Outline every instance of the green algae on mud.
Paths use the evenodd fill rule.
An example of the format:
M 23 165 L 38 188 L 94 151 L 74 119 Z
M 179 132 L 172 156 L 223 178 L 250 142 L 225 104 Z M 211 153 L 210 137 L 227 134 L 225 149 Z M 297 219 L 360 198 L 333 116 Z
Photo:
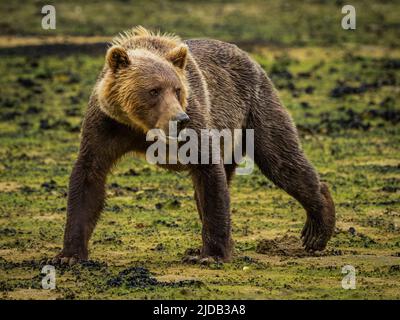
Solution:
M 305 152 L 331 187 L 337 208 L 337 229 L 325 253 L 308 255 L 300 248 L 298 238 L 305 219 L 304 211 L 297 202 L 278 189 L 256 169 L 253 175 L 236 177 L 232 185 L 231 202 L 235 249 L 232 263 L 205 266 L 181 264 L 186 249 L 200 247 L 201 226 L 195 207 L 190 179 L 185 174 L 164 171 L 130 155 L 124 158 L 114 170 L 108 181 L 108 202 L 91 242 L 91 262 L 69 268 L 57 268 L 57 289 L 49 291 L 41 290 L 41 267 L 61 249 L 66 207 L 66 197 L 68 178 L 79 147 L 79 128 L 90 92 L 103 62 L 103 56 L 70 55 L 60 59 L 55 56 L 36 58 L 19 56 L 2 58 L 0 62 L 2 94 L 0 100 L 0 289 L 2 299 L 47 298 L 70 299 L 96 298 L 119 299 L 204 299 L 208 298 L 273 299 L 345 299 L 400 298 L 400 202 L 399 198 L 400 176 L 399 82 L 400 78 L 399 60 L 400 52 L 386 47 L 358 48 L 356 56 L 346 48 L 340 49 L 314 47 L 285 49 L 269 47 L 255 47 L 252 54 L 268 72 L 277 86 L 281 97 L 297 124 Z M 345 290 L 341 288 L 342 266 L 352 264 L 357 270 L 357 290 Z

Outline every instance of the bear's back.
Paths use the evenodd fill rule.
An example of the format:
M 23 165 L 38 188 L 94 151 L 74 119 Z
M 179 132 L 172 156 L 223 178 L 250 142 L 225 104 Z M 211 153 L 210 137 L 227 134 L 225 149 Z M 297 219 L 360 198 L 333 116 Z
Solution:
M 232 71 L 249 73 L 249 71 L 254 73 L 258 66 L 249 56 L 246 52 L 242 50 L 234 44 L 212 39 L 190 39 L 183 42 L 189 47 L 190 52 L 194 57 L 202 70 L 206 70 L 207 66 L 210 64 L 218 66 L 228 71 Z
M 240 128 L 244 121 L 244 117 L 248 112 L 249 106 L 253 103 L 254 93 L 262 82 L 266 80 L 266 76 L 261 67 L 249 57 L 249 55 L 235 45 L 217 40 L 207 39 L 193 39 L 184 41 L 189 48 L 190 54 L 194 58 L 206 81 L 212 110 L 211 115 L 211 120 L 215 128 Z M 229 114 L 226 110 L 230 110 Z

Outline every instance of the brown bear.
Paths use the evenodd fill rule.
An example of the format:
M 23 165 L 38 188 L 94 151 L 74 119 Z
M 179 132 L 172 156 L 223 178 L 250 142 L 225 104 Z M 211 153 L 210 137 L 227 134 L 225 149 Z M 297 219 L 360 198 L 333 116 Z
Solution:
M 95 85 L 83 123 L 80 150 L 70 178 L 68 195 L 67 218 L 62 252 L 53 259 L 54 263 L 72 264 L 88 258 L 88 243 L 105 202 L 105 183 L 107 174 L 120 157 L 129 152 L 145 153 L 151 142 L 146 140 L 146 133 L 153 128 L 160 128 L 167 131 L 167 122 L 174 120 L 184 127 L 198 131 L 204 128 L 229 129 L 254 129 L 254 161 L 266 177 L 300 202 L 306 211 L 307 217 L 302 233 L 303 244 L 306 250 L 323 250 L 333 233 L 335 222 L 335 209 L 327 185 L 321 182 L 318 175 L 301 150 L 297 132 L 293 121 L 276 94 L 273 84 L 261 67 L 235 45 L 215 40 L 199 39 L 183 41 L 177 36 L 150 32 L 141 26 L 115 38 L 107 52 L 105 65 Z M 188 170 L 194 185 L 194 195 L 202 224 L 202 248 L 197 261 L 212 258 L 229 261 L 232 252 L 229 183 L 237 165 L 220 163 L 166 165 L 172 170 Z

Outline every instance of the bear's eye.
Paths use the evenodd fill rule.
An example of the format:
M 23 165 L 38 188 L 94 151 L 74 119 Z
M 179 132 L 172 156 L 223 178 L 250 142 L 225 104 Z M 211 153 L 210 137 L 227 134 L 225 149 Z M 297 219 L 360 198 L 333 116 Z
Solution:
M 149 92 L 152 97 L 157 97 L 160 93 L 161 90 L 158 88 L 156 88 L 149 91 Z
M 177 99 L 180 100 L 181 94 L 181 89 L 179 88 L 178 87 L 175 91 Z

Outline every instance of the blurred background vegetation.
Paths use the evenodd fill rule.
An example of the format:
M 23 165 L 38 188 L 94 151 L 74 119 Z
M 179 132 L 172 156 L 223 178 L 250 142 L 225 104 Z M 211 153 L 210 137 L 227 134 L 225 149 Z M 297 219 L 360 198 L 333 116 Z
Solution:
M 163 0 L 148 1 L 144 0 L 86 1 L 82 0 L 60 1 L 50 1 L 57 9 L 57 30 L 43 30 L 39 22 L 42 16 L 40 8 L 50 2 L 45 0 L 11 1 L 1 0 L 0 5 L 0 33 L 4 35 L 21 36 L 44 35 L 60 35 L 111 36 L 137 25 L 174 32 L 186 38 L 193 37 L 211 37 L 236 42 L 299 45 L 339 45 L 346 42 L 391 46 L 397 46 L 400 37 L 399 0 L 389 1 L 352 0 L 349 4 L 355 6 L 357 14 L 357 32 L 346 31 L 341 28 L 341 20 L 343 16 L 341 9 L 347 2 L 343 0 L 275 0 L 271 1 L 259 0 L 186 1 L 182 0 L 167 1 Z

